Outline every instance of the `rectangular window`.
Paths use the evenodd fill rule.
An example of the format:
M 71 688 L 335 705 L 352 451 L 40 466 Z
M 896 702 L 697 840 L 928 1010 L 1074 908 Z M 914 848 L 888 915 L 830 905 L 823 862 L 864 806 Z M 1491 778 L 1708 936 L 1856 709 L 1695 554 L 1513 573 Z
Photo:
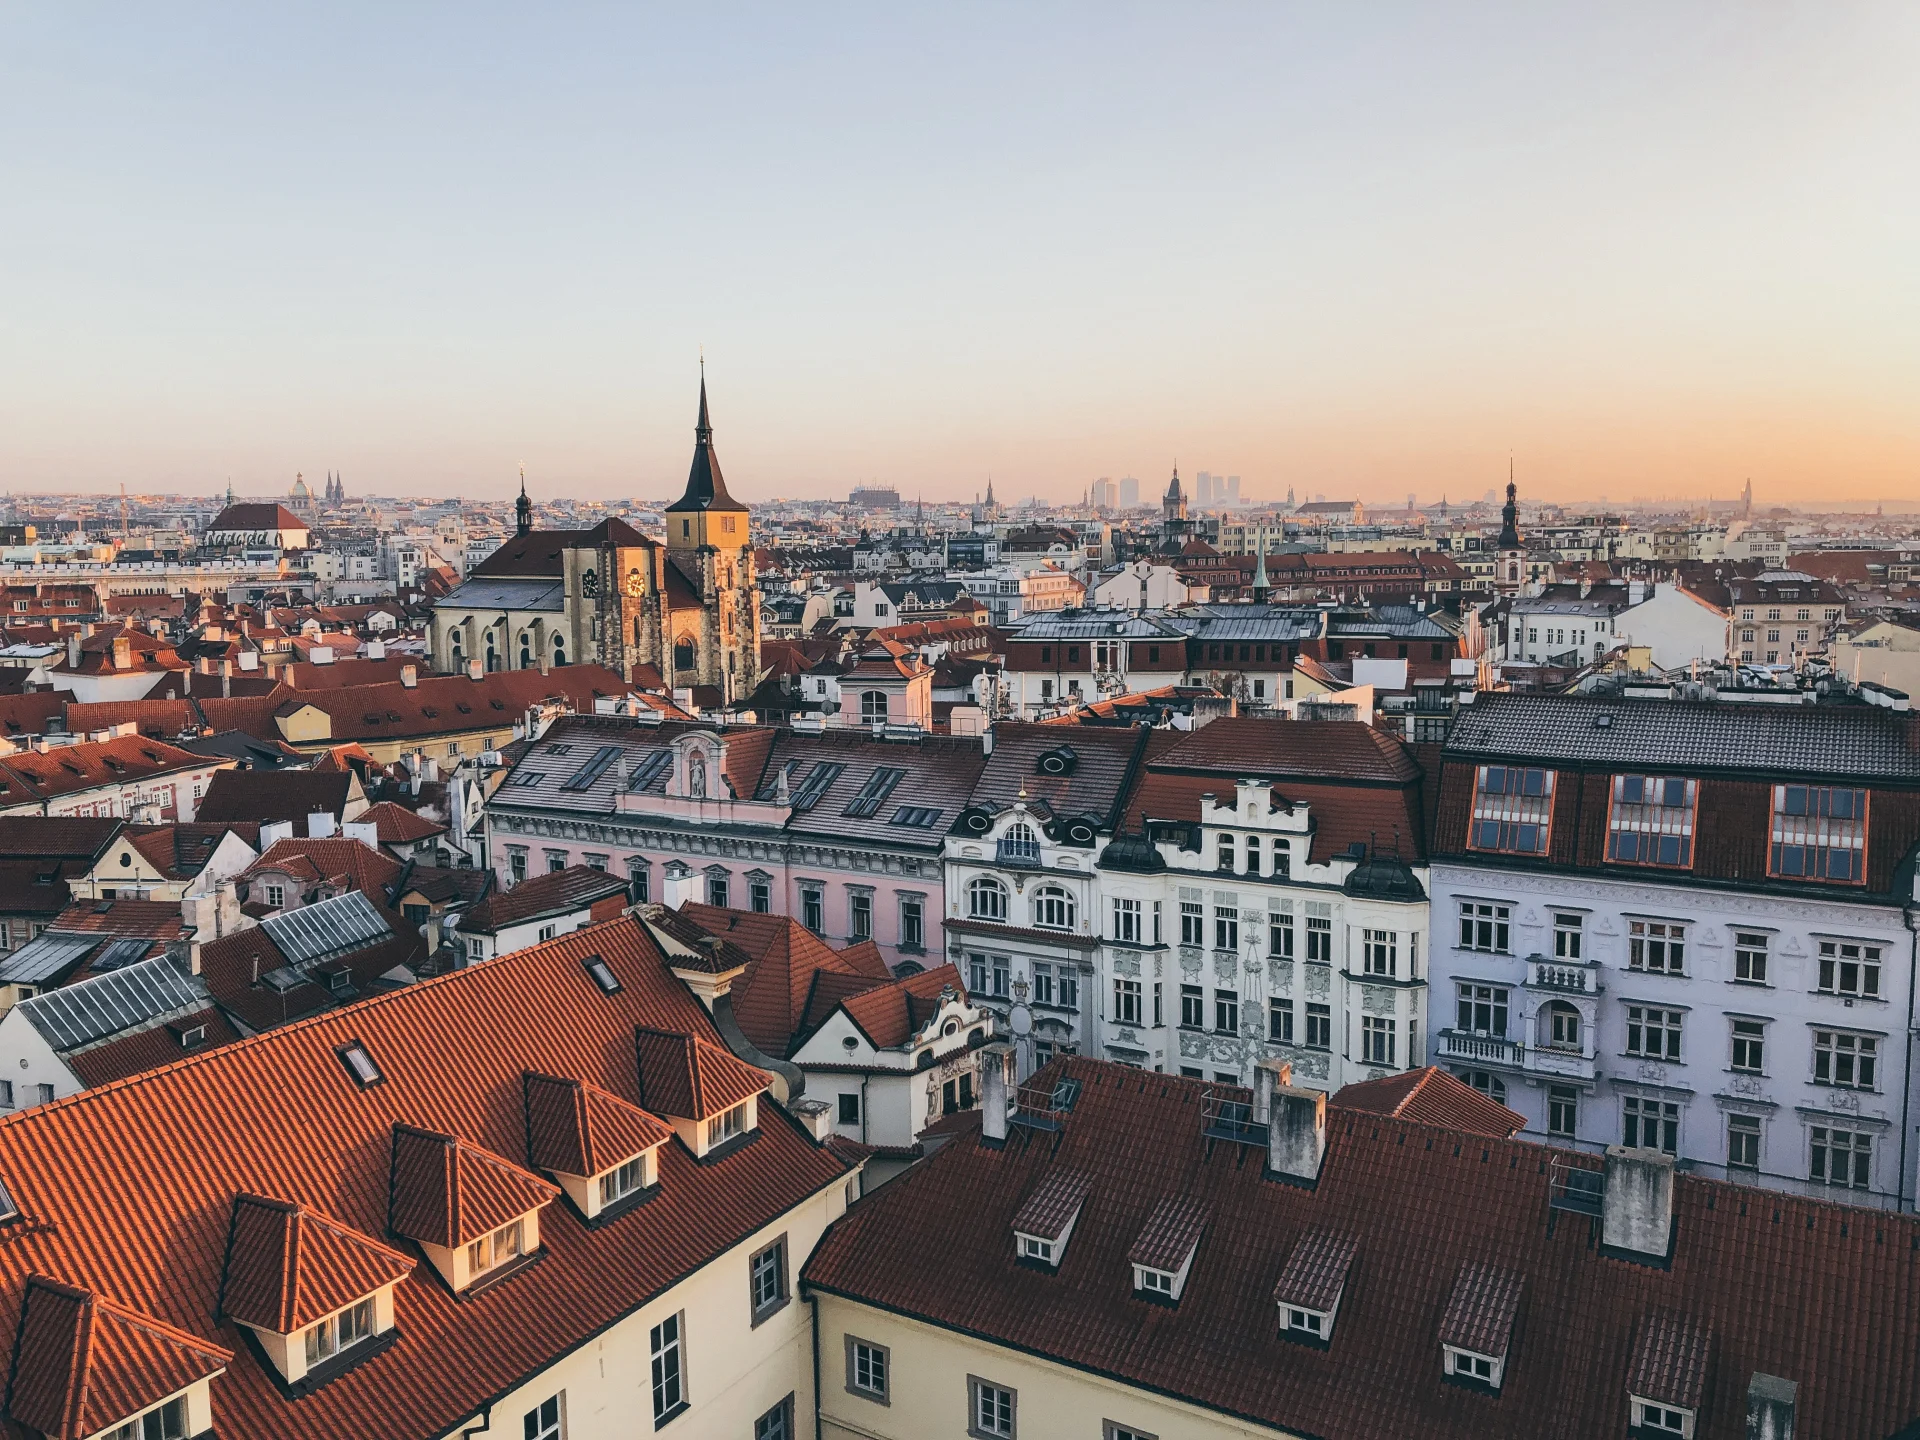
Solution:
M 1308 916 L 1306 921 L 1307 961 L 1311 963 L 1332 964 L 1332 923 L 1329 918 Z
M 1623 1144 L 1631 1148 L 1656 1149 L 1677 1157 L 1678 1142 L 1679 1107 L 1677 1103 L 1629 1097 L 1624 1100 Z
M 1063 968 L 1059 975 L 1059 1005 L 1065 1010 L 1078 1011 L 1078 976 L 1073 970 Z
M 1216 988 L 1214 993 L 1215 1005 L 1215 1030 L 1220 1033 L 1237 1034 L 1239 1026 L 1239 997 L 1237 991 Z
M 1113 938 L 1118 942 L 1136 944 L 1141 941 L 1141 902 L 1136 899 L 1115 898 L 1112 903 L 1113 927 Z
M 525 1413 L 523 1420 L 523 1440 L 560 1440 L 563 1435 L 563 1416 L 562 1395 L 557 1395 L 547 1399 L 534 1409 Z
M 1394 977 L 1397 970 L 1397 934 L 1389 931 L 1366 929 L 1363 933 L 1363 948 L 1365 971 L 1370 976 Z
M 1736 1019 L 1731 1022 L 1732 1049 L 1731 1068 L 1737 1071 L 1756 1074 L 1764 1073 L 1765 1024 L 1761 1021 Z
M 1629 923 L 1629 963 L 1632 970 L 1678 975 L 1684 973 L 1685 925 L 1632 919 Z
M 523 1252 L 523 1229 L 521 1220 L 515 1220 L 488 1235 L 482 1236 L 468 1245 L 468 1269 L 470 1276 L 476 1277 L 519 1257 Z
M 1136 980 L 1116 978 L 1114 982 L 1114 1023 L 1124 1025 L 1137 1025 L 1141 1023 L 1141 983 Z
M 753 1435 L 753 1440 L 795 1440 L 794 1396 L 790 1394 L 771 1409 L 755 1420 Z
M 1235 869 L 1235 844 L 1234 837 L 1230 835 L 1220 835 L 1218 842 L 1218 869 L 1230 872 Z
M 1854 884 L 1863 884 L 1868 801 L 1865 789 L 1776 785 L 1773 794 L 1769 874 L 1783 878 Z
M 1395 1065 L 1395 1028 L 1392 1018 L 1368 1016 L 1362 1020 L 1362 1040 L 1363 1062 L 1370 1064 L 1388 1066 Z
M 1729 1115 L 1727 1122 L 1727 1163 L 1730 1169 L 1758 1170 L 1760 1162 L 1760 1122 L 1757 1117 L 1742 1115 Z
M 986 956 L 977 953 L 968 955 L 968 988 L 975 995 L 983 995 L 987 993 L 989 981 Z
M 1016 1391 L 975 1377 L 968 1377 L 970 1408 L 968 1434 L 976 1440 L 1012 1440 L 1016 1435 Z
M 718 908 L 726 908 L 730 905 L 728 876 L 722 875 L 710 875 L 707 880 L 708 904 Z
M 1470 849 L 1503 853 L 1546 854 L 1550 836 L 1555 772 L 1536 768 L 1485 766 L 1478 768 L 1469 839 Z
M 1006 999 L 1010 992 L 1011 962 L 1008 956 L 993 956 L 992 961 L 992 996 L 999 999 Z
M 1205 922 L 1204 907 L 1198 902 L 1182 901 L 1180 906 L 1181 922 L 1181 944 L 1194 947 L 1203 946 L 1205 942 Z
M 1294 1016 L 1292 1000 L 1272 998 L 1268 1004 L 1268 1038 L 1270 1042 L 1292 1044 L 1294 1039 Z
M 860 1124 L 861 1098 L 859 1092 L 846 1092 L 838 1095 L 838 1123 L 845 1125 L 856 1125 Z
M 1643 1400 L 1634 1400 L 1635 1427 L 1644 1431 L 1682 1435 L 1687 1433 L 1688 1412 L 1678 1407 L 1658 1404 Z
M 650 1329 L 651 1385 L 653 1417 L 656 1427 L 680 1412 L 685 1406 L 682 1342 L 682 1316 L 676 1313 Z
M 372 1334 L 373 1302 L 369 1299 L 358 1303 L 308 1328 L 304 1336 L 306 1363 L 311 1368 Z
M 1764 985 L 1768 983 L 1768 936 L 1760 933 L 1735 933 L 1735 981 L 1742 983 Z
M 1200 1029 L 1204 1027 L 1204 991 L 1202 986 L 1183 984 L 1180 991 L 1181 1005 L 1181 1027 L 1191 1029 Z
M 902 949 L 916 951 L 924 950 L 924 907 L 922 899 L 917 896 L 906 896 L 901 899 L 900 920 L 900 945 Z
M 1163 943 L 1163 917 L 1162 902 L 1155 899 L 1152 903 L 1152 916 L 1151 943 L 1157 946 Z
M 708 1122 L 708 1144 L 710 1148 L 735 1138 L 745 1132 L 748 1104 L 743 1102 L 726 1111 L 716 1118 Z
M 802 890 L 803 925 L 817 935 L 824 931 L 824 891 L 809 887 Z
M 1877 1041 L 1875 1037 L 1830 1030 L 1814 1030 L 1814 1084 L 1871 1091 L 1876 1087 Z
M 1686 779 L 1626 775 L 1613 777 L 1606 856 L 1613 863 L 1689 868 L 1692 862 L 1694 825 L 1697 806 L 1697 781 Z
M 1214 948 L 1222 950 L 1237 950 L 1239 929 L 1237 907 L 1216 905 L 1214 912 L 1215 927 Z
M 599 1184 L 601 1204 L 605 1206 L 641 1188 L 645 1169 L 643 1157 L 636 1157 L 601 1177 Z
M 1294 919 L 1291 913 L 1270 912 L 1268 923 L 1269 957 L 1292 960 L 1295 952 L 1294 945 L 1295 938 Z
M 541 943 L 555 938 L 557 931 L 557 923 L 540 926 L 537 932 L 537 938 Z
M 1813 1181 L 1843 1188 L 1867 1189 L 1871 1182 L 1871 1138 L 1869 1134 L 1828 1126 L 1812 1126 L 1810 1130 L 1811 1153 L 1809 1174 Z
M 1880 999 L 1880 987 L 1882 947 L 1855 942 L 1819 941 L 1818 988 L 1821 993 L 1862 998 Z
M 1510 906 L 1497 903 L 1462 901 L 1459 908 L 1460 930 L 1460 948 L 1498 954 L 1510 954 Z
M 1548 1099 L 1548 1131 L 1550 1135 L 1570 1139 L 1576 1135 L 1578 1119 L 1578 1089 L 1572 1086 L 1550 1085 Z
M 1457 1001 L 1457 1029 L 1467 1033 L 1505 1038 L 1508 1026 L 1510 993 L 1508 987 L 1463 983 L 1458 986 Z
M 1331 1026 L 1330 1007 L 1325 1004 L 1310 1002 L 1306 1006 L 1306 1027 L 1305 1046 L 1311 1049 L 1329 1050 L 1331 1046 Z
M 856 940 L 870 939 L 872 935 L 872 896 L 864 892 L 856 891 L 849 894 L 849 920 L 851 937 Z
M 1630 1056 L 1678 1061 L 1681 1057 L 1681 1011 L 1656 1007 L 1629 1005 L 1627 1009 L 1627 1030 L 1626 1053 Z
M 1554 928 L 1554 953 L 1557 960 L 1578 961 L 1582 958 L 1583 944 L 1583 916 L 1576 913 L 1555 913 L 1553 918 Z
M 266 886 L 266 898 L 269 906 L 276 909 L 283 908 L 285 901 L 284 887 L 280 885 L 270 884 Z
M 1052 964 L 1041 962 L 1035 962 L 1032 967 L 1032 975 L 1033 997 L 1036 1004 L 1052 1005 L 1054 994 L 1054 973 Z
M 783 1236 L 753 1254 L 749 1262 L 750 1309 L 752 1323 L 757 1325 L 784 1306 L 790 1297 L 785 1237 Z

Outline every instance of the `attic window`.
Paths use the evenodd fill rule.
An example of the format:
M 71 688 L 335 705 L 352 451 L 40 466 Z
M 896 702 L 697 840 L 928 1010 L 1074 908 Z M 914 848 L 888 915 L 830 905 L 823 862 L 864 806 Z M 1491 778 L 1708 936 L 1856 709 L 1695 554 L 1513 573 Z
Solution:
M 490 701 L 491 707 L 496 710 L 503 710 L 506 708 L 503 702 L 496 698 Z
M 821 799 L 825 792 L 844 770 L 845 766 L 839 762 L 818 762 L 812 768 L 798 790 L 793 793 L 790 804 L 794 811 L 809 811 Z
M 180 1031 L 180 1043 L 183 1048 L 193 1048 L 204 1043 L 206 1036 L 206 1030 L 204 1025 L 199 1025 Z
M 843 813 L 848 817 L 867 818 L 876 815 L 881 805 L 907 772 L 897 767 L 880 767 L 875 769 Z
M 630 792 L 640 792 L 658 780 L 672 760 L 672 751 L 665 749 L 660 749 L 647 753 L 635 767 L 628 788 Z
M 389 710 L 385 712 L 387 720 L 391 722 L 398 722 L 402 720 L 402 716 L 397 711 Z
M 1037 766 L 1039 773 L 1057 776 L 1071 775 L 1077 764 L 1077 754 L 1069 745 L 1061 745 L 1042 754 L 1039 758 Z
M 437 718 L 439 714 L 438 708 L 431 706 L 422 706 L 421 713 L 427 718 Z
M 0 1222 L 10 1221 L 19 1218 L 20 1212 L 17 1205 L 12 1198 L 4 1183 L 0 1183 Z
M 520 772 L 515 775 L 513 783 L 517 786 L 531 786 L 539 784 L 545 781 L 547 777 L 544 772 Z
M 930 829 L 936 827 L 943 812 L 941 808 L 921 806 L 903 806 L 898 809 L 891 819 L 890 825 Z
M 363 714 L 363 722 L 372 725 L 376 725 L 381 722 L 381 716 L 372 712 L 367 712 Z
M 547 754 L 551 756 L 563 756 L 569 753 L 571 746 L 568 744 L 553 744 L 548 747 Z
M 464 714 L 472 714 L 471 707 L 464 702 L 457 702 L 456 707 L 459 713 Z
M 336 1053 L 358 1086 L 364 1090 L 384 1082 L 384 1076 L 363 1044 L 356 1040 L 338 1048 Z
M 587 956 L 583 962 L 589 975 L 604 993 L 611 994 L 620 993 L 622 986 L 602 957 L 596 954 Z

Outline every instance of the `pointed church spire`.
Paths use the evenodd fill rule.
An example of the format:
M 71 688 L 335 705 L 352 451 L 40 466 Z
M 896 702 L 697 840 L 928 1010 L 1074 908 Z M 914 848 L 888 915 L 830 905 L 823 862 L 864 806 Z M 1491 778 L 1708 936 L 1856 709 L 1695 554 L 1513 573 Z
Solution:
M 532 529 L 532 510 L 531 503 L 526 491 L 524 467 L 524 462 L 520 467 L 520 493 L 516 503 L 516 534 L 523 536 L 530 534 Z
M 704 378 L 704 357 L 701 361 L 698 416 L 696 426 L 696 445 L 686 488 L 682 496 L 667 507 L 667 513 L 702 512 L 745 512 L 746 508 L 728 494 L 713 443 L 713 433 Z M 691 538 L 691 527 L 681 530 L 669 525 L 669 540 Z

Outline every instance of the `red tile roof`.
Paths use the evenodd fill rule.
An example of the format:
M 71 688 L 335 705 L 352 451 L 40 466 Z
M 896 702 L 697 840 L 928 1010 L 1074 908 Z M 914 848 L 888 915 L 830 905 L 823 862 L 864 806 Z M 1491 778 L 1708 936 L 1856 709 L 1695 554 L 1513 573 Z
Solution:
M 716 1116 L 766 1089 L 770 1082 L 769 1074 L 743 1062 L 717 1044 L 692 1033 L 641 1026 L 636 1033 L 642 1105 L 658 1114 L 700 1121 Z
M 586 1082 L 531 1072 L 524 1079 L 529 1158 L 536 1169 L 583 1177 L 599 1175 L 672 1138 L 673 1128 L 643 1110 Z
M 241 1036 L 220 1010 L 210 1006 L 205 1009 L 169 1019 L 163 1023 L 122 1034 L 108 1042 L 69 1052 L 62 1058 L 86 1087 L 96 1087 L 180 1060 L 189 1054 L 235 1042 Z M 182 1045 L 182 1034 L 197 1028 L 204 1029 L 204 1039 L 191 1050 Z
M 430 820 L 391 801 L 383 801 L 371 806 L 357 818 L 356 823 L 373 823 L 377 828 L 376 832 L 380 844 L 392 844 L 416 842 L 447 832 L 448 827 Z
M 344 878 L 383 906 L 387 901 L 386 888 L 397 881 L 405 866 L 400 861 L 357 840 L 331 837 L 320 839 L 289 838 L 277 841 L 241 874 L 246 880 L 271 870 L 312 882 Z
M 0 773 L 10 782 L 0 794 L 0 803 L 19 804 L 23 799 L 43 800 L 104 786 L 119 786 L 184 770 L 205 768 L 219 762 L 144 736 L 127 736 L 115 740 L 56 747 L 44 753 L 31 751 L 13 754 L 0 761 Z
M 1325 1163 L 1313 1188 L 1264 1179 L 1261 1152 L 1205 1138 L 1202 1083 L 1073 1056 L 1042 1073 L 1040 1085 L 1070 1075 L 1083 1085 L 1058 1134 L 1015 1128 L 1001 1149 L 981 1144 L 976 1124 L 852 1208 L 828 1232 L 803 1271 L 803 1284 L 1288 1433 L 1356 1440 L 1615 1440 L 1625 1432 L 1627 1387 L 1644 1355 L 1650 1377 L 1694 1372 L 1654 1358 L 1698 1354 L 1697 1342 L 1642 1344 L 1641 1328 L 1655 1312 L 1672 1311 L 1712 1338 L 1700 1399 L 1699 1440 L 1743 1440 L 1748 1381 L 1756 1371 L 1799 1381 L 1799 1434 L 1888 1438 L 1920 1418 L 1920 1310 L 1907 1303 L 1920 1219 L 1677 1174 L 1673 1255 L 1664 1267 L 1602 1254 L 1584 1217 L 1548 1211 L 1550 1161 L 1594 1171 L 1600 1157 L 1329 1106 Z M 1465 1264 L 1489 1264 L 1522 1276 L 1527 1289 L 1498 1397 L 1476 1393 L 1443 1377 L 1438 1335 Z M 1350 1235 L 1358 1242 L 1335 1328 L 1324 1350 L 1281 1338 L 1272 1290 L 1302 1237 L 1315 1230 Z M 1127 1252 L 1166 1195 L 1191 1195 L 1213 1209 L 1180 1302 L 1173 1311 L 1133 1297 Z M 1009 1223 L 1040 1177 L 1058 1166 L 1083 1170 L 1092 1186 L 1057 1274 L 1016 1264 Z
M 941 992 L 949 987 L 963 996 L 966 990 L 956 967 L 949 962 L 934 969 L 867 988 L 840 1001 L 839 1005 L 877 1048 L 890 1049 L 907 1045 L 938 1011 Z
M 220 1315 L 288 1336 L 410 1275 L 416 1260 L 307 1206 L 244 1192 L 234 1198 L 226 1263 L 220 1294 Z
M 733 1015 L 742 1032 L 764 1055 L 786 1057 L 805 1029 L 809 999 L 822 972 L 881 984 L 890 975 L 882 960 L 879 975 L 829 946 L 796 920 L 788 916 L 741 911 L 686 902 L 677 913 L 710 935 L 737 947 L 751 959 L 747 970 L 730 988 Z
M 1699 1409 L 1705 1391 L 1712 1346 L 1710 1330 L 1682 1313 L 1660 1308 L 1645 1316 L 1638 1327 L 1633 1364 L 1625 1387 L 1633 1395 L 1691 1409 Z
M 82 1440 L 224 1369 L 233 1359 L 232 1352 L 91 1291 L 37 1273 L 26 1279 L 6 1408 L 11 1417 L 55 1440 Z
M 1431 1066 L 1346 1085 L 1332 1099 L 1342 1107 L 1506 1139 L 1524 1129 L 1525 1118 L 1439 1067 Z
M 1205 1202 L 1190 1196 L 1171 1195 L 1163 1198 L 1153 1211 L 1128 1253 L 1131 1264 L 1170 1272 L 1178 1270 L 1201 1238 L 1211 1213 Z
M 464 1245 L 558 1198 L 558 1188 L 508 1161 L 456 1137 L 404 1124 L 393 1126 L 389 1228 L 397 1235 L 449 1249 Z
M 1013 1231 L 1051 1240 L 1058 1238 L 1081 1209 L 1090 1189 L 1089 1178 L 1079 1170 L 1061 1166 L 1046 1171 L 1010 1222 Z
M 1403 743 L 1365 723 L 1224 717 L 1197 729 L 1154 761 L 1158 768 L 1220 770 L 1241 776 L 1363 780 L 1398 784 L 1419 779 L 1419 768 Z
M 179 938 L 185 932 L 179 902 L 115 899 L 111 900 L 86 900 L 74 903 L 60 913 L 51 928 L 72 933 L 100 933 L 168 940 Z
M 496 889 L 465 911 L 457 928 L 466 933 L 493 934 L 508 927 L 542 918 L 593 908 L 595 902 L 626 895 L 626 884 L 611 873 L 582 865 L 531 877 L 507 890 Z
M 239 532 L 282 530 L 308 531 L 309 525 L 280 503 L 240 502 L 225 506 L 209 526 L 209 534 L 232 531 Z
M 1348 1232 L 1314 1228 L 1303 1233 L 1296 1242 L 1274 1286 L 1273 1296 L 1277 1303 L 1322 1311 L 1331 1310 L 1341 1297 L 1359 1242 L 1356 1236 Z
M 311 813 L 327 813 L 339 820 L 351 793 L 353 777 L 348 773 L 306 770 L 266 771 L 229 769 L 215 773 L 195 814 L 199 822 L 293 822 L 303 831 Z
M 1516 1271 L 1488 1263 L 1472 1262 L 1462 1265 L 1443 1313 L 1438 1334 L 1440 1342 L 1493 1358 L 1505 1355 L 1524 1290 L 1524 1277 Z
M 547 674 L 534 670 L 496 671 L 475 680 L 462 676 L 423 677 L 411 688 L 397 681 L 332 689 L 288 689 L 277 712 L 283 718 L 308 705 L 327 713 L 332 731 L 328 739 L 296 742 L 305 749 L 349 740 L 371 742 L 415 739 L 493 729 L 505 734 L 530 706 L 549 700 L 565 700 L 590 715 L 596 698 L 625 695 L 629 687 L 617 674 L 597 664 L 555 667 Z

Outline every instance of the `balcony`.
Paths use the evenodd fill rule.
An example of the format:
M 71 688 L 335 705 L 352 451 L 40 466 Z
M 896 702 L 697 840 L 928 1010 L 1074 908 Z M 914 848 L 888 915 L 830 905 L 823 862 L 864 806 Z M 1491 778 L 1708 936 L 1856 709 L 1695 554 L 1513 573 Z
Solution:
M 1524 1063 L 1525 1047 L 1518 1042 L 1501 1037 L 1449 1029 L 1439 1031 L 1440 1058 L 1519 1069 Z
M 1577 1049 L 1546 1045 L 1539 1045 L 1525 1048 L 1522 1067 L 1529 1073 L 1557 1078 L 1592 1082 L 1596 1077 L 1596 1058 Z
M 1528 958 L 1528 970 L 1525 982 L 1527 988 L 1590 996 L 1597 995 L 1602 989 L 1598 964 L 1575 961 L 1552 960 L 1536 955 Z
M 996 846 L 996 861 L 1001 866 L 1025 868 L 1038 868 L 1041 864 L 1041 851 L 1038 840 L 1000 839 Z

